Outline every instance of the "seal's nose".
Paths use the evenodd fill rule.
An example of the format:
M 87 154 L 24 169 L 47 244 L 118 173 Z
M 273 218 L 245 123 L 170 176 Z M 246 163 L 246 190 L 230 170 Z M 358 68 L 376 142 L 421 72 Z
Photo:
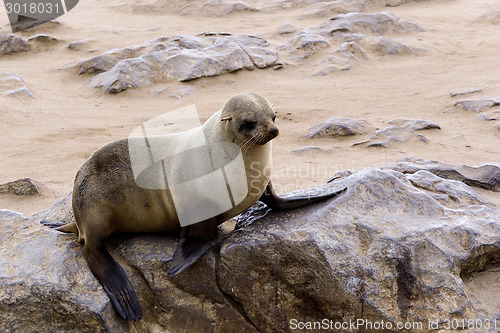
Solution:
M 279 133 L 279 131 L 277 127 L 276 126 L 272 126 L 274 127 L 271 127 L 269 131 L 270 131 L 270 132 L 275 138 Z

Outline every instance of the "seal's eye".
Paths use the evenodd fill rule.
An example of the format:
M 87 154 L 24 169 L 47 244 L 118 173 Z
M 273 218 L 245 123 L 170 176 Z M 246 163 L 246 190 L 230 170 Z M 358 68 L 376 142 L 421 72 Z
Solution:
M 248 130 L 253 130 L 256 126 L 257 122 L 255 121 L 254 121 L 247 120 L 242 123 L 241 128 Z

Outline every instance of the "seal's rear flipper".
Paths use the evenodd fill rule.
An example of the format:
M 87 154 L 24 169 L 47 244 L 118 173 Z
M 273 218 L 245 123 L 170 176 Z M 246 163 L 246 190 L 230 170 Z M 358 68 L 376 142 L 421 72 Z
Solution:
M 75 222 L 67 223 L 59 221 L 49 220 L 41 220 L 40 223 L 45 226 L 49 227 L 58 231 L 66 233 L 71 233 L 78 234 L 78 230 Z
M 213 218 L 208 220 L 195 224 L 184 227 L 181 233 L 181 237 L 173 256 L 171 262 L 168 272 L 171 277 L 175 276 L 190 266 L 216 243 L 218 235 L 217 222 L 215 218 Z
M 85 256 L 90 269 L 99 281 L 110 298 L 114 307 L 122 318 L 135 321 L 142 319 L 142 309 L 135 292 L 131 284 L 127 278 L 122 268 L 113 258 L 106 249 L 104 243 L 99 246 L 92 246 L 86 242 L 85 251 Z
M 323 193 L 316 195 L 308 195 L 298 196 L 287 198 L 282 198 L 277 195 L 274 190 L 272 186 L 271 181 L 267 186 L 265 191 L 259 200 L 263 202 L 267 205 L 273 209 L 282 210 L 292 209 L 323 200 L 329 198 L 337 196 L 345 192 L 347 188 L 344 188 L 340 190 L 331 191 Z
M 64 222 L 52 220 L 41 220 L 40 223 L 41 224 L 45 226 L 49 227 L 53 229 L 64 226 L 66 223 Z

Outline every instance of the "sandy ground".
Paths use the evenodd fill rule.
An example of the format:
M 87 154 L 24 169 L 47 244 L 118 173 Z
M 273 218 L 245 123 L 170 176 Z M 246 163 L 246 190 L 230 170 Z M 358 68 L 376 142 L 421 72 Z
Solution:
M 500 162 L 500 131 L 495 128 L 499 121 L 485 121 L 476 118 L 476 114 L 453 106 L 456 99 L 449 96 L 450 92 L 467 90 L 479 86 L 488 86 L 481 92 L 469 97 L 500 97 L 500 25 L 471 21 L 491 10 L 500 10 L 497 0 L 468 0 L 415 2 L 389 9 L 399 17 L 406 17 L 426 27 L 427 31 L 404 35 L 416 41 L 411 45 L 427 49 L 424 55 L 371 57 L 356 64 L 350 71 L 336 72 L 324 77 L 313 76 L 316 57 L 322 57 L 321 51 L 298 67 L 288 66 L 281 70 L 268 69 L 238 72 L 184 83 L 170 81 L 114 95 L 102 95 L 100 90 L 84 86 L 90 77 L 58 68 L 116 47 L 122 47 L 180 33 L 193 35 L 205 31 L 228 31 L 235 34 L 261 33 L 274 47 L 284 42 L 291 36 L 277 36 L 274 30 L 285 22 L 292 22 L 298 29 L 314 26 L 328 18 L 302 18 L 303 9 L 298 8 L 262 13 L 236 13 L 223 18 L 170 15 L 147 15 L 118 10 L 111 6 L 120 2 L 81 1 L 72 11 L 58 19 L 63 24 L 54 28 L 40 26 L 33 31 L 17 33 L 25 38 L 37 33 L 45 33 L 58 38 L 60 42 L 53 46 L 34 48 L 28 52 L 0 57 L 0 71 L 20 75 L 35 97 L 34 99 L 0 97 L 0 184 L 29 176 L 42 184 L 42 195 L 35 197 L 0 196 L 0 207 L 22 212 L 29 215 L 48 207 L 71 191 L 74 177 L 80 166 L 96 149 L 113 140 L 128 136 L 132 129 L 155 116 L 186 105 L 196 104 L 203 121 L 220 108 L 229 97 L 239 92 L 254 91 L 267 97 L 276 106 L 280 136 L 274 141 L 274 171 L 273 182 L 280 193 L 323 183 L 337 171 L 391 162 L 409 155 L 420 158 L 472 165 L 488 162 Z M 388 121 L 398 118 L 435 120 L 443 129 L 424 132 L 430 143 L 404 143 L 388 149 L 351 146 L 364 138 L 356 137 L 312 140 L 303 138 L 309 127 L 334 116 L 356 119 L 363 118 L 375 128 L 386 128 Z M 334 150 L 330 153 L 312 152 L 300 156 L 292 155 L 290 151 L 307 145 L 316 145 Z M 68 50 L 67 43 L 89 38 L 93 41 L 79 51 Z M 179 86 L 194 87 L 194 93 L 177 99 L 168 96 L 177 91 Z M 0 32 L 11 32 L 3 6 L 0 10 Z M 500 206 L 500 193 L 479 191 L 488 198 Z M 155 93 L 167 87 L 162 94 Z

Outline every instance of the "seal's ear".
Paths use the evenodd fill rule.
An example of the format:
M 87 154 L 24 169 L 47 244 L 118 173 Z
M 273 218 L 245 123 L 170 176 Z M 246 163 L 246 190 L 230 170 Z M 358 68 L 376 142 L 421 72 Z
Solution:
M 232 117 L 230 116 L 226 117 L 225 117 L 220 120 L 222 121 L 227 121 L 232 120 Z

